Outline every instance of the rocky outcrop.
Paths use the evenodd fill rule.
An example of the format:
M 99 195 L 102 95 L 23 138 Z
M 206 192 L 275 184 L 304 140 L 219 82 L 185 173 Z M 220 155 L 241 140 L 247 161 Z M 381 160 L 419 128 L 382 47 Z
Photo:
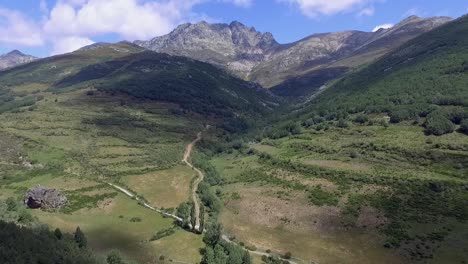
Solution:
M 154 51 L 167 53 L 173 55 L 184 56 L 221 66 L 228 68 L 240 75 L 247 75 L 255 65 L 264 60 L 271 51 L 280 46 L 273 37 L 271 33 L 262 33 L 257 31 L 252 27 L 248 27 L 239 22 L 235 21 L 230 24 L 210 24 L 204 21 L 196 24 L 187 23 L 179 26 L 169 34 L 146 41 L 135 41 L 135 44 Z
M 24 54 L 18 50 L 14 50 L 4 55 L 0 55 L 0 70 L 8 68 L 27 63 L 28 63 L 38 59 L 37 58 L 33 56 Z
M 24 203 L 30 208 L 35 209 L 39 208 L 47 210 L 50 209 L 57 209 L 62 207 L 67 204 L 68 199 L 57 190 L 48 188 L 39 185 L 35 187 L 28 190 L 24 198 Z
M 229 24 L 211 24 L 204 22 L 193 24 L 188 23 L 180 26 L 170 33 L 147 41 L 135 41 L 135 44 L 154 51 L 189 57 L 195 59 L 221 66 L 240 77 L 250 81 L 257 82 L 268 88 L 276 86 L 289 79 L 304 75 L 310 75 L 311 71 L 327 68 L 355 68 L 376 59 L 392 49 L 417 36 L 451 20 L 451 18 L 444 17 L 422 18 L 411 16 L 390 29 L 381 29 L 376 32 L 348 31 L 332 33 L 316 34 L 290 44 L 279 44 L 269 32 L 263 33 L 236 21 Z

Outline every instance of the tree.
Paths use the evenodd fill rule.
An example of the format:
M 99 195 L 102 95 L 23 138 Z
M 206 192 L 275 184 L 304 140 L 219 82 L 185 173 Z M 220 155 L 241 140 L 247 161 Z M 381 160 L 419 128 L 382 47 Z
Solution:
M 460 131 L 465 134 L 468 135 L 468 119 L 466 119 L 461 122 Z
M 348 128 L 349 126 L 348 121 L 347 123 L 345 119 L 340 119 L 337 124 L 337 127 L 342 128 Z
M 356 116 L 354 120 L 354 122 L 361 124 L 363 124 L 367 122 L 368 122 L 369 119 L 368 119 L 367 115 L 361 114 L 360 114 Z
M 193 202 L 192 205 L 190 215 L 190 221 L 192 226 L 192 230 L 195 231 L 196 221 L 195 205 Z
M 428 115 L 425 123 L 426 133 L 430 135 L 434 135 L 438 136 L 449 133 L 453 132 L 455 128 L 454 124 L 452 123 L 442 111 L 438 110 L 434 111 Z
M 228 260 L 228 256 L 226 254 L 224 249 L 220 244 L 216 244 L 215 248 L 214 246 L 214 251 L 215 263 L 218 264 L 227 264 Z
M 245 251 L 244 254 L 242 263 L 245 264 L 251 264 L 252 262 L 251 256 L 250 255 L 248 251 Z
M 222 225 L 218 223 L 212 223 L 208 226 L 207 231 L 204 237 L 204 242 L 209 245 L 214 246 L 219 242 L 221 235 L 222 229 Z
M 54 236 L 59 240 L 61 240 L 63 237 L 63 235 L 60 229 L 58 228 L 56 228 L 54 232 Z
M 203 264 L 213 264 L 215 263 L 215 259 L 214 252 L 213 248 L 209 247 L 206 247 L 205 250 L 202 261 Z
M 183 228 L 185 228 L 189 225 L 190 211 L 190 203 L 186 202 L 182 202 L 177 209 L 176 214 L 178 217 L 182 218 L 182 222 L 181 224 Z
M 112 250 L 107 256 L 106 260 L 108 264 L 124 264 L 126 263 L 117 250 Z
M 200 216 L 199 214 L 200 221 L 200 225 L 199 230 L 202 234 L 204 230 L 204 224 L 205 218 L 204 214 L 205 208 L 203 205 L 200 205 Z
M 78 244 L 79 248 L 86 248 L 87 246 L 87 240 L 84 234 L 81 230 L 80 227 L 77 227 L 77 228 L 74 235 L 75 242 Z

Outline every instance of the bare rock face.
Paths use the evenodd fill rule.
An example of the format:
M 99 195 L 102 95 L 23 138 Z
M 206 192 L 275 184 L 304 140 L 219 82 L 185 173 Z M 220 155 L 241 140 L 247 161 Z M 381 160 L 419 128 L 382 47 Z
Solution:
M 31 62 L 37 59 L 36 57 L 29 55 L 24 54 L 18 50 L 14 50 L 4 55 L 0 55 L 0 70 Z
M 375 32 L 349 31 L 319 34 L 315 34 L 295 42 L 287 44 L 279 44 L 269 32 L 263 33 L 236 21 L 229 24 L 211 24 L 204 22 L 193 24 L 183 24 L 170 33 L 147 41 L 135 41 L 134 43 L 144 48 L 173 55 L 184 56 L 221 66 L 241 78 L 258 83 L 267 88 L 275 87 L 289 79 L 308 74 L 313 70 L 339 67 L 349 69 L 356 68 L 386 54 L 390 50 L 417 36 L 451 20 L 451 18 L 444 17 L 421 18 L 413 16 L 404 20 L 390 29 L 382 29 Z M 322 86 L 319 82 L 318 87 Z
M 24 199 L 24 203 L 30 208 L 35 209 L 39 208 L 47 210 L 48 209 L 57 209 L 63 207 L 67 202 L 67 198 L 63 195 L 56 189 L 50 189 L 39 185 L 28 190 L 26 194 Z

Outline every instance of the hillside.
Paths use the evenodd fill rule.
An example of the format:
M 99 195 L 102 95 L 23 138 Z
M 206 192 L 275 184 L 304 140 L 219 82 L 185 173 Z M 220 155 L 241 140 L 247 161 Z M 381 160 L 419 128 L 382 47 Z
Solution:
M 136 41 L 135 43 L 150 50 L 188 57 L 207 62 L 223 67 L 241 78 L 259 83 L 263 86 L 269 88 L 274 87 L 273 91 L 281 95 L 296 95 L 303 96 L 312 93 L 326 82 L 341 76 L 350 70 L 370 62 L 415 36 L 428 31 L 450 20 L 449 18 L 441 17 L 427 18 L 411 17 L 398 24 L 394 28 L 375 32 L 350 31 L 312 35 L 296 42 L 287 44 L 278 44 L 271 33 L 261 33 L 238 22 L 234 22 L 230 24 L 209 24 L 205 22 L 182 25 L 167 35 L 155 38 L 148 41 Z
M 63 209 L 56 211 L 28 210 L 21 204 L 21 214 L 69 233 L 79 225 L 88 236 L 89 247 L 99 256 L 107 255 L 110 250 L 117 249 L 128 259 L 142 263 L 162 263 L 161 258 L 177 262 L 196 263 L 201 261 L 200 248 L 204 247 L 203 238 L 174 224 L 173 220 L 145 207 L 108 184 L 112 183 L 128 188 L 153 207 L 172 214 L 178 213 L 177 207 L 189 206 L 191 187 L 195 176 L 192 169 L 181 163 L 186 145 L 199 133 L 211 125 L 229 137 L 231 133 L 247 129 L 258 117 L 272 112 L 278 105 L 278 99 L 257 86 L 234 77 L 211 65 L 186 58 L 146 51 L 133 44 L 123 42 L 115 44 L 98 43 L 70 53 L 39 60 L 0 72 L 0 187 L 0 209 L 7 205 L 9 199 L 20 203 L 27 189 L 39 185 L 58 189 L 66 195 L 69 202 Z M 23 216 L 8 218 L 8 214 L 1 214 L 0 219 L 17 223 Z M 244 251 L 231 245 L 230 250 Z
M 468 39 L 464 33 L 468 28 L 468 19 L 466 16 L 412 40 L 360 71 L 345 78 L 325 91 L 316 99 L 309 103 L 310 109 L 325 109 L 331 112 L 344 112 L 352 114 L 361 112 L 368 113 L 388 113 L 391 123 L 396 123 L 407 120 L 421 121 L 420 119 L 437 112 L 444 112 L 449 119 L 455 124 L 460 124 L 462 120 L 468 116 L 467 63 L 468 59 L 467 55 Z
M 14 50 L 6 54 L 0 55 L 0 70 L 8 68 L 27 63 L 31 62 L 37 59 L 36 57 L 29 55 L 24 54 L 18 50 Z
M 100 91 L 104 91 L 108 93 L 123 93 L 140 98 L 176 103 L 187 110 L 207 115 L 230 117 L 237 116 L 254 115 L 271 112 L 277 105 L 277 99 L 266 91 L 254 84 L 246 82 L 231 76 L 225 72 L 209 64 L 196 61 L 182 57 L 178 57 L 147 51 L 114 60 L 92 65 L 84 68 L 76 74 L 65 78 L 55 84 L 57 90 L 68 87 L 90 85 Z
M 459 263 L 466 262 L 468 206 L 467 198 L 468 174 L 468 111 L 466 100 L 468 94 L 467 53 L 468 16 L 465 16 L 413 39 L 371 64 L 333 84 L 302 104 L 296 105 L 278 117 L 270 119 L 269 126 L 260 128 L 238 143 L 237 149 L 217 152 L 205 141 L 205 151 L 213 156 L 212 163 L 223 177 L 220 198 L 225 206 L 220 218 L 228 233 L 241 241 L 281 252 L 289 251 L 298 258 L 321 263 Z

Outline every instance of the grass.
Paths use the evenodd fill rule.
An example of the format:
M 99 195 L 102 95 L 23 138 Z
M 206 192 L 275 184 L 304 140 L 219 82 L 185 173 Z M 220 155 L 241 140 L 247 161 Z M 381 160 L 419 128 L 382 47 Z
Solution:
M 0 174 L 1 198 L 15 197 L 21 199 L 27 189 L 40 184 L 47 187 L 57 188 L 71 200 L 69 206 L 58 212 L 32 211 L 40 220 L 53 228 L 58 227 L 71 233 L 79 225 L 87 236 L 91 247 L 103 255 L 113 248 L 120 250 L 129 259 L 141 262 L 152 263 L 162 254 L 171 259 L 192 263 L 202 260 L 198 250 L 203 245 L 200 236 L 180 231 L 161 240 L 161 244 L 150 243 L 149 239 L 157 232 L 172 226 L 173 221 L 138 205 L 136 201 L 122 195 L 102 183 L 135 177 L 139 181 L 149 179 L 156 175 L 163 185 L 169 183 L 174 172 L 178 175 L 174 187 L 178 192 L 170 193 L 160 185 L 150 186 L 144 190 L 156 198 L 155 205 L 163 207 L 174 207 L 187 198 L 192 175 L 190 170 L 179 165 L 185 146 L 201 127 L 201 119 L 197 116 L 173 115 L 170 110 L 178 109 L 178 105 L 133 99 L 127 96 L 112 97 L 97 93 L 88 96 L 85 89 L 53 94 L 43 86 L 21 84 L 9 87 L 16 92 L 28 92 L 33 90 L 43 97 L 31 111 L 23 107 L 19 111 L 0 113 Z M 140 218 L 142 222 L 130 222 L 132 218 Z M 187 254 L 178 248 L 184 244 Z M 161 195 L 154 192 L 154 186 Z
M 187 166 L 183 165 L 179 165 L 166 170 L 156 171 L 145 174 L 127 176 L 123 178 L 123 182 L 133 190 L 146 199 L 151 205 L 161 208 L 174 208 L 183 202 L 189 200 L 190 192 L 190 184 L 192 179 L 195 175 L 194 171 Z
M 96 208 L 89 209 L 85 208 L 71 214 L 57 213 L 51 213 L 40 211 L 34 211 L 34 215 L 38 217 L 40 221 L 48 224 L 53 227 L 57 227 L 68 232 L 72 232 L 78 225 L 84 231 L 87 236 L 90 247 L 96 250 L 100 253 L 105 254 L 112 249 L 117 249 L 123 253 L 128 258 L 140 261 L 151 261 L 160 255 L 150 250 L 151 246 L 149 240 L 154 232 L 166 229 L 171 226 L 173 221 L 138 205 L 136 201 L 130 199 L 122 194 L 118 194 L 115 198 L 110 199 Z M 138 222 L 131 222 L 130 219 L 138 217 L 142 220 Z M 174 258 L 179 256 L 170 256 Z
M 379 246 L 379 240 L 365 233 L 336 231 L 322 236 L 318 234 L 308 233 L 293 232 L 279 228 L 271 228 L 260 225 L 256 225 L 242 220 L 242 216 L 236 215 L 226 211 L 222 215 L 220 219 L 224 225 L 227 233 L 236 235 L 237 240 L 256 245 L 261 250 L 265 250 L 269 249 L 274 253 L 283 254 L 289 251 L 296 257 L 303 259 L 307 263 L 310 261 L 321 263 L 403 263 L 402 259 Z
M 467 257 L 458 249 L 467 246 L 460 233 L 468 211 L 463 189 L 467 182 L 466 165 L 467 156 L 464 147 L 468 142 L 466 136 L 458 133 L 449 134 L 438 137 L 423 135 L 423 128 L 407 123 L 391 124 L 386 128 L 376 122 L 372 125 L 350 124 L 347 129 L 336 128 L 332 123 L 327 130 L 302 129 L 300 133 L 277 139 L 265 139 L 248 147 L 255 150 L 230 151 L 216 156 L 210 161 L 224 178 L 225 184 L 219 187 L 225 206 L 220 219 L 230 233 L 243 241 L 277 251 L 291 251 L 294 255 L 324 263 L 337 263 L 353 261 L 357 263 L 412 263 L 420 261 L 439 263 L 446 259 L 460 260 Z M 458 242 L 454 249 L 455 255 L 448 257 L 449 247 Z M 438 188 L 443 188 L 442 193 L 437 193 Z M 423 224 L 430 228 L 420 228 Z M 374 119 L 380 116 L 369 116 Z M 311 214 L 301 216 L 305 212 Z
M 205 246 L 202 240 L 202 236 L 196 235 L 192 233 L 181 230 L 177 230 L 175 234 L 155 241 L 150 242 L 150 246 L 154 252 L 158 252 L 159 255 L 164 255 L 168 259 L 173 259 L 173 260 L 191 263 L 199 263 L 201 259 L 200 251 L 199 250 Z

